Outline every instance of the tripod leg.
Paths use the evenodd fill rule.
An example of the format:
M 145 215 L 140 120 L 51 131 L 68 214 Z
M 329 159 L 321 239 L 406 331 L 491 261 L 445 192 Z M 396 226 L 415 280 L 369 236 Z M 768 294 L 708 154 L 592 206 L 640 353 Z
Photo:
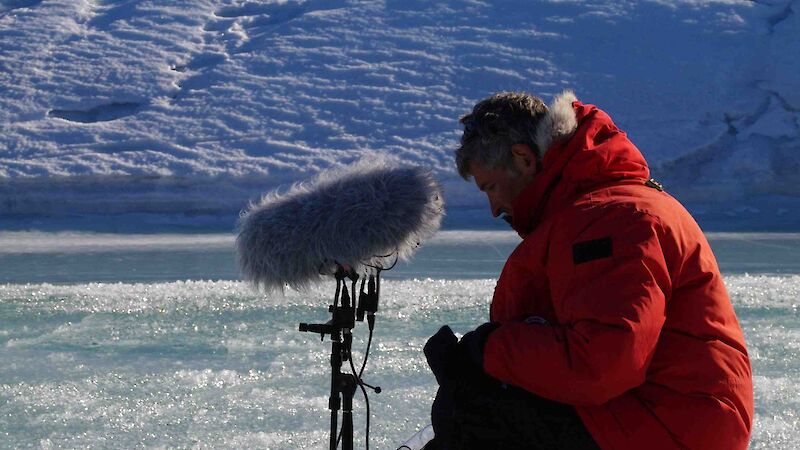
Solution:
M 336 450 L 337 446 L 338 418 L 338 410 L 331 410 L 331 420 L 330 443 L 330 450 Z
M 341 351 L 341 343 L 335 338 L 332 342 L 332 351 L 330 360 L 332 369 L 331 384 L 331 394 L 329 398 L 329 408 L 331 412 L 330 449 L 331 450 L 336 450 L 338 439 L 338 412 L 341 407 L 341 397 L 340 395 L 341 389 L 339 385 L 341 376 L 341 366 L 342 362 Z
M 352 411 L 343 411 L 342 435 L 343 433 L 342 439 L 343 443 L 342 446 L 343 450 L 353 450 L 353 424 Z
M 353 450 L 353 424 L 352 407 L 356 386 L 355 377 L 349 374 L 342 374 L 342 385 L 341 383 L 343 398 L 343 416 L 342 431 L 343 435 L 342 439 L 343 443 L 343 450 Z

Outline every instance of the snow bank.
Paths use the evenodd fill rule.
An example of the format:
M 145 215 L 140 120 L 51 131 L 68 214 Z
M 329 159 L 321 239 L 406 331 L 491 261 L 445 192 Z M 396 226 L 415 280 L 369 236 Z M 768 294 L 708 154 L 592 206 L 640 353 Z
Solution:
M 433 168 L 444 184 L 450 208 L 482 207 L 484 200 L 455 174 L 450 156 L 460 133 L 457 119 L 479 99 L 499 90 L 526 90 L 548 98 L 566 87 L 575 89 L 580 99 L 604 107 L 645 153 L 658 177 L 702 218 L 752 227 L 769 222 L 790 228 L 800 199 L 800 58 L 800 0 L 705 0 L 618 2 L 604 0 L 483 2 L 474 0 L 421 1 L 307 0 L 177 0 L 172 2 L 60 0 L 2 0 L 0 10 L 0 216 L 37 229 L 33 216 L 52 224 L 73 216 L 139 213 L 158 215 L 222 215 L 230 218 L 263 191 L 354 160 L 369 149 L 384 152 Z

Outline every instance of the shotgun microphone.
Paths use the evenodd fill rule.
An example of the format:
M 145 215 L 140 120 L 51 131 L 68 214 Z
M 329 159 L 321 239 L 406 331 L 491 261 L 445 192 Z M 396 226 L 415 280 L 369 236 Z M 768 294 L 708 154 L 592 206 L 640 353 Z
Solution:
M 236 244 L 238 265 L 244 279 L 266 290 L 282 289 L 285 285 L 295 288 L 304 288 L 335 272 L 337 267 L 348 266 L 358 271 L 366 266 L 381 267 L 390 258 L 409 259 L 422 240 L 433 235 L 440 226 L 444 208 L 441 188 L 429 170 L 416 166 L 403 165 L 392 159 L 371 155 L 354 164 L 320 173 L 311 182 L 294 184 L 287 192 L 272 191 L 263 196 L 259 202 L 251 203 L 240 216 Z

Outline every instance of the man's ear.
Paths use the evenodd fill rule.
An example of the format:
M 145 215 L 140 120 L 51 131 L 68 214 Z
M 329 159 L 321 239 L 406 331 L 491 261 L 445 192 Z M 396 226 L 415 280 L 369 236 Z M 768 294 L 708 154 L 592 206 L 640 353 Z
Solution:
M 511 145 L 512 157 L 513 163 L 516 169 L 524 175 L 534 175 L 537 170 L 537 156 L 535 152 L 528 144 L 520 143 Z

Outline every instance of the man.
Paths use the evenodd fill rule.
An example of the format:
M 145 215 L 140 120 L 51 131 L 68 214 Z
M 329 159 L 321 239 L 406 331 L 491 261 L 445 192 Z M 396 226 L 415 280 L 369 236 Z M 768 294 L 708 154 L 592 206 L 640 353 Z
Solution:
M 753 416 L 752 375 L 744 338 L 708 242 L 688 212 L 652 179 L 642 154 L 601 109 L 578 101 L 571 92 L 563 92 L 547 108 L 540 99 L 526 94 L 502 93 L 481 101 L 461 121 L 465 128 L 456 157 L 459 173 L 487 195 L 493 216 L 503 216 L 523 239 L 508 259 L 498 281 L 491 304 L 490 322 L 465 335 L 459 343 L 449 328 L 444 327 L 426 343 L 425 353 L 440 385 L 432 415 L 438 449 L 474 448 L 731 449 L 747 448 Z

